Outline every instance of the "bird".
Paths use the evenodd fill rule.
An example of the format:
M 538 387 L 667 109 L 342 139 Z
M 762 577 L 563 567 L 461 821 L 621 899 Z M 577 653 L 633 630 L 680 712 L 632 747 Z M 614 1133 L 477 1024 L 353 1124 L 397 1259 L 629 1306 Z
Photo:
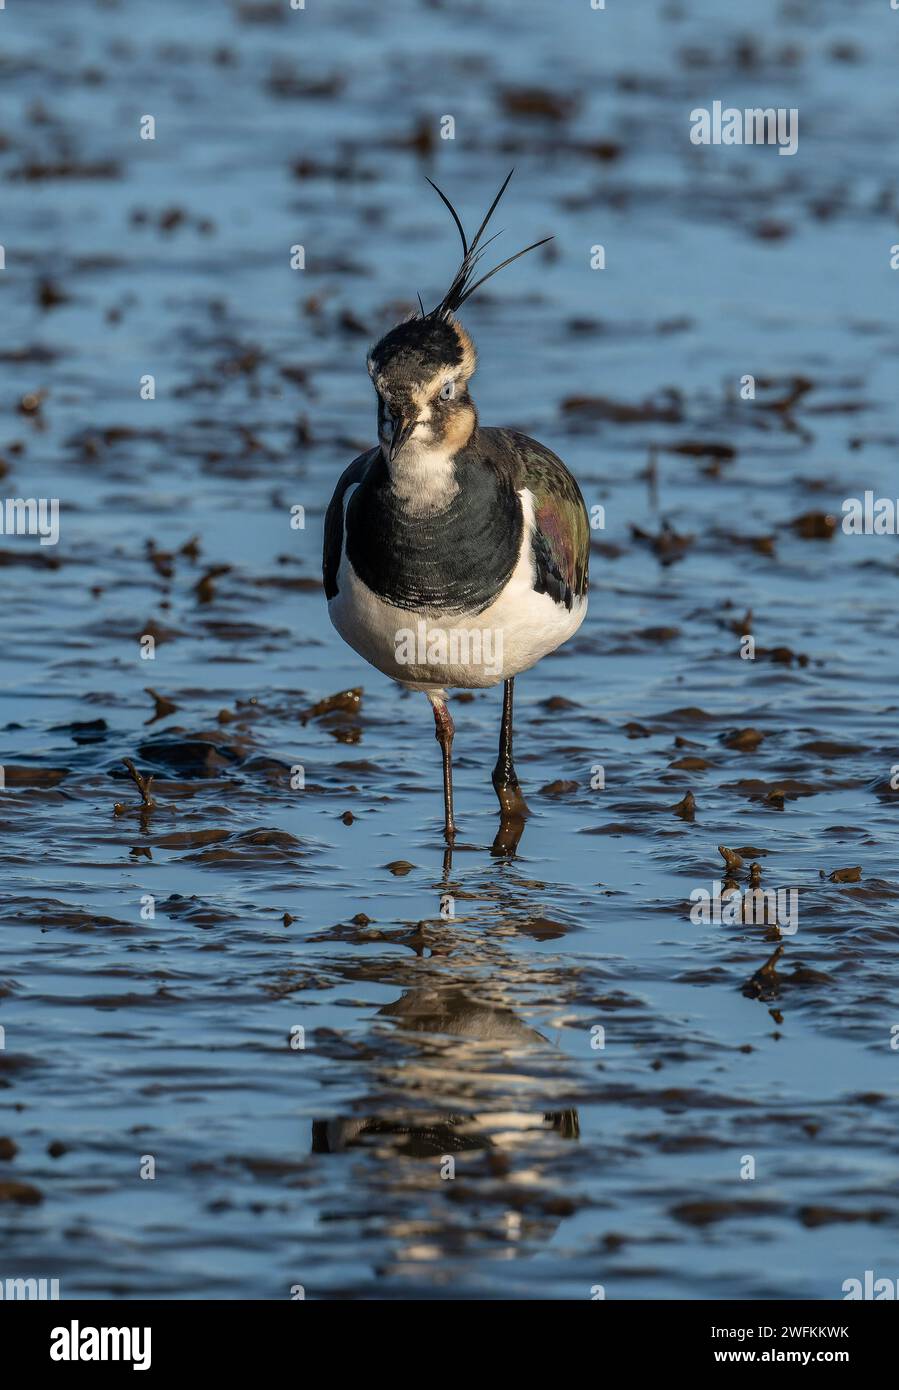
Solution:
M 483 235 L 515 170 L 508 174 L 471 241 L 448 195 L 427 179 L 452 216 L 462 244 L 462 259 L 444 295 L 429 312 L 418 295 L 419 310 L 393 327 L 371 348 L 366 361 L 377 402 L 377 443 L 352 461 L 339 478 L 324 519 L 323 579 L 330 620 L 342 638 L 374 667 L 408 689 L 424 693 L 431 703 L 443 767 L 444 839 L 450 848 L 458 834 L 453 805 L 452 751 L 455 726 L 447 704 L 448 690 L 503 687 L 499 750 L 491 780 L 499 802 L 501 827 L 521 826 L 530 813 L 513 762 L 513 699 L 515 678 L 572 637 L 584 621 L 588 602 L 589 518 L 579 486 L 561 459 L 546 446 L 514 429 L 482 426 L 469 387 L 477 362 L 475 344 L 457 314 L 479 287 L 509 264 L 553 238 L 547 236 L 510 256 L 483 275 L 476 270 L 495 236 Z

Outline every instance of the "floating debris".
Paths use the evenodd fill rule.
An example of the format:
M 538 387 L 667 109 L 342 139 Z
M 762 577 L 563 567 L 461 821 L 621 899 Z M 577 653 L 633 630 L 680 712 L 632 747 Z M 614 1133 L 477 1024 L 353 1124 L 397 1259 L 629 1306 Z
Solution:
M 149 724 L 175 713 L 178 707 L 173 701 L 161 695 L 152 688 L 145 686 L 145 692 L 153 699 L 155 706 L 154 714 L 144 723 Z
M 862 871 L 861 866 L 853 866 L 851 867 L 837 869 L 831 872 L 829 876 L 829 881 L 835 883 L 852 883 L 859 882 L 862 877 Z
M 226 563 L 209 567 L 195 584 L 194 591 L 199 603 L 206 604 L 211 603 L 216 594 L 215 580 L 230 572 L 232 567 Z
M 734 730 L 722 736 L 722 741 L 726 747 L 742 751 L 754 751 L 763 741 L 766 735 L 755 728 L 749 727 L 741 729 Z M 743 630 L 749 632 L 748 627 Z
M 766 999 L 775 997 L 778 991 L 779 979 L 776 968 L 784 953 L 784 946 L 780 943 L 767 960 L 742 987 L 742 992 L 751 997 Z
M 809 511 L 795 518 L 790 522 L 791 527 L 802 539 L 829 540 L 834 536 L 838 523 L 838 519 L 836 515 L 819 511 Z
M 695 537 L 689 534 L 682 535 L 676 532 L 668 521 L 664 520 L 659 532 L 653 535 L 634 523 L 629 526 L 634 539 L 649 546 L 664 566 L 681 560 L 694 543 Z
M 338 692 L 317 702 L 301 717 L 301 721 L 304 725 L 310 720 L 334 713 L 358 714 L 361 705 L 363 687 L 356 687 Z
M 688 790 L 680 801 L 670 808 L 673 812 L 685 820 L 692 821 L 695 819 L 696 805 L 694 794 Z
M 137 786 L 143 806 L 149 808 L 155 807 L 156 803 L 151 794 L 151 790 L 154 779 L 152 775 L 144 776 L 139 771 L 131 758 L 123 758 L 123 763 Z
M 24 1182 L 12 1180 L 0 1180 L 0 1203 L 10 1202 L 22 1205 L 37 1205 L 44 1200 L 43 1193 L 34 1185 Z

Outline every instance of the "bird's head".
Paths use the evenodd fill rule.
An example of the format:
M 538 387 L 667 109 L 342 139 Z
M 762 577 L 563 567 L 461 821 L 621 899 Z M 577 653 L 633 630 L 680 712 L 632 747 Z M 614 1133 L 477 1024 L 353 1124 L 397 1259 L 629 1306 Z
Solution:
M 479 286 L 505 266 L 551 238 L 545 238 L 516 253 L 476 280 L 474 271 L 492 237 L 482 244 L 481 237 L 511 177 L 510 171 L 470 244 L 456 210 L 438 187 L 431 184 L 451 213 L 463 244 L 463 258 L 450 285 L 439 304 L 426 313 L 420 300 L 421 312 L 394 327 L 371 349 L 367 366 L 378 396 L 378 437 L 385 457 L 390 465 L 410 440 L 429 450 L 439 449 L 451 455 L 464 446 L 475 428 L 478 418 L 467 385 L 476 368 L 476 354 L 472 340 L 454 314 Z
M 427 449 L 443 449 L 452 454 L 465 445 L 478 419 L 467 388 L 477 362 L 473 343 L 464 328 L 450 315 L 438 317 L 427 315 L 398 324 L 375 345 L 368 358 L 369 371 L 378 396 L 378 437 L 389 464 L 410 440 Z

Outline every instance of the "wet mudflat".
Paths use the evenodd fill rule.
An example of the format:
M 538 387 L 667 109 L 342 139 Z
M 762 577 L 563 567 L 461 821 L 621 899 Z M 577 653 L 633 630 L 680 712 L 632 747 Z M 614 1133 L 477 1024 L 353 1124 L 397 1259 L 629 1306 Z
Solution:
M 843 499 L 899 496 L 895 375 L 899 342 L 889 248 L 899 237 L 892 149 L 899 17 L 828 3 L 755 6 L 753 19 L 707 0 L 574 13 L 564 7 L 393 5 L 186 7 L 166 2 L 10 7 L 2 21 L 0 116 L 3 496 L 60 498 L 60 543 L 1 537 L 0 793 L 0 1226 L 4 1276 L 58 1276 L 64 1296 L 307 1297 L 574 1297 L 840 1297 L 845 1278 L 894 1274 L 897 1219 L 897 814 L 897 537 L 843 533 Z M 374 437 L 365 349 L 402 311 L 440 295 L 458 254 L 454 231 L 423 176 L 438 179 L 474 223 L 513 162 L 499 245 L 558 238 L 474 300 L 465 319 L 481 353 L 473 390 L 485 423 L 516 425 L 557 449 L 606 523 L 593 532 L 591 611 L 576 640 L 517 684 L 516 762 L 534 812 L 514 857 L 492 856 L 498 691 L 454 700 L 459 845 L 444 866 L 438 757 L 428 705 L 366 668 L 329 628 L 318 572 L 322 517 L 339 470 Z M 691 147 L 689 110 L 714 101 L 800 108 L 800 152 Z M 690 893 L 726 881 L 798 891 L 797 931 L 762 922 L 693 923 Z M 138 139 L 142 115 L 155 115 L 156 141 Z M 122 759 L 153 782 L 143 797 Z

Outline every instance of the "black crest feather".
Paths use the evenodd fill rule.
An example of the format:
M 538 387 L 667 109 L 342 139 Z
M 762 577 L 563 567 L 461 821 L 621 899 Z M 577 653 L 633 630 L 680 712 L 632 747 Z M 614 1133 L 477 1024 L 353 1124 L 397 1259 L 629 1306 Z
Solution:
M 499 271 L 520 257 L 554 238 L 546 237 L 524 248 L 506 259 L 475 281 L 474 272 L 486 249 L 500 233 L 495 234 L 482 243 L 481 238 L 515 170 L 510 170 L 469 245 L 459 215 L 445 194 L 431 179 L 427 179 L 449 211 L 459 232 L 463 249 L 463 257 L 452 281 L 440 302 L 426 316 L 423 312 L 421 317 L 444 319 L 457 310 L 478 288 Z

